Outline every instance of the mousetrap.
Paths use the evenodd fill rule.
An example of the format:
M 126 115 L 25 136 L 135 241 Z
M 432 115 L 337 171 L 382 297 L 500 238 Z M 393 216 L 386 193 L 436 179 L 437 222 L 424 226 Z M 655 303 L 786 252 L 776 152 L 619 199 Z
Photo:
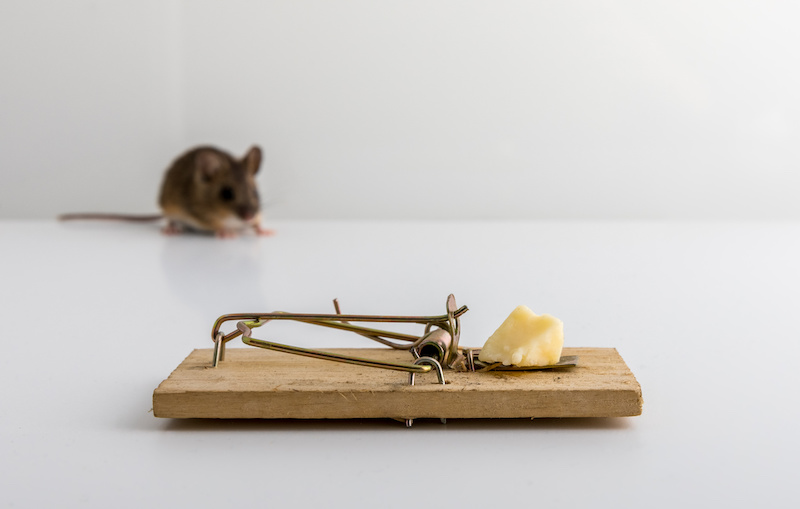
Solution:
M 444 315 L 420 316 L 350 315 L 340 313 L 338 302 L 334 300 L 336 314 L 258 313 L 228 314 L 217 318 L 212 330 L 213 348 L 194 350 L 153 393 L 154 416 L 172 418 L 346 419 L 355 418 L 388 418 L 404 421 L 408 427 L 418 418 L 519 418 L 570 417 L 617 417 L 641 415 L 642 401 L 640 385 L 614 348 L 564 348 L 559 362 L 548 366 L 522 367 L 480 362 L 480 348 L 459 347 L 460 317 L 469 309 L 457 306 L 453 295 L 448 296 Z M 310 349 L 254 338 L 254 330 L 274 320 L 286 320 L 349 331 L 380 344 L 384 348 Z M 359 323 L 410 323 L 425 326 L 421 336 L 355 325 Z M 241 336 L 243 343 L 255 348 L 225 349 L 228 342 Z M 237 321 L 236 328 L 226 334 L 220 329 L 229 321 Z

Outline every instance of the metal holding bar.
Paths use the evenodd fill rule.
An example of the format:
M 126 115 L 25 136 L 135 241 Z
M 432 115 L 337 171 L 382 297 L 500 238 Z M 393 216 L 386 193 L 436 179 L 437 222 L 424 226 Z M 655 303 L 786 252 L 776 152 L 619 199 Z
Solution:
M 216 320 L 212 330 L 215 346 L 212 364 L 215 368 L 224 359 L 225 343 L 239 336 L 243 336 L 243 342 L 248 345 L 266 349 L 327 360 L 408 372 L 412 374 L 428 372 L 434 367 L 429 363 L 414 363 L 381 361 L 304 348 L 252 338 L 252 327 L 259 327 L 273 320 L 289 320 L 353 332 L 395 349 L 411 351 L 415 359 L 433 357 L 441 372 L 441 363 L 449 367 L 462 358 L 458 350 L 458 341 L 460 334 L 460 316 L 468 311 L 467 306 L 456 307 L 454 295 L 449 295 L 447 301 L 447 313 L 443 315 L 425 316 L 347 315 L 340 313 L 338 300 L 334 300 L 335 314 L 315 314 L 278 312 L 268 313 L 239 313 L 223 315 Z M 349 322 L 410 323 L 425 324 L 425 333 L 420 336 L 354 325 Z M 228 334 L 221 332 L 222 324 L 233 320 L 238 321 L 236 329 Z
M 238 313 L 222 315 L 215 322 L 212 332 L 212 339 L 215 339 L 223 323 L 230 321 L 256 320 L 260 321 L 281 320 L 290 320 L 310 323 L 359 333 L 363 333 L 412 342 L 420 338 L 411 335 L 394 332 L 355 326 L 346 322 L 378 322 L 430 324 L 434 326 L 448 326 L 448 315 L 432 316 L 398 316 L 364 315 L 314 314 L 301 314 L 280 312 L 272 313 Z M 235 330 L 223 336 L 223 340 L 227 342 L 241 335 L 241 331 Z M 466 305 L 454 311 L 454 317 L 458 318 L 469 310 Z

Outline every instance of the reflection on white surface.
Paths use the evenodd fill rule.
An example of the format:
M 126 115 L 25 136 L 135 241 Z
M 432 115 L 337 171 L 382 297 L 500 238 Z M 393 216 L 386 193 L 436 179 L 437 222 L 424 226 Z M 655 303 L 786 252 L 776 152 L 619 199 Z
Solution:
M 248 236 L 232 239 L 218 239 L 210 235 L 186 234 L 167 238 L 162 243 L 161 262 L 164 280 L 173 296 L 187 308 L 192 309 L 198 316 L 215 317 L 229 312 L 266 310 L 269 302 L 267 296 L 270 289 L 264 287 L 265 282 L 262 276 L 264 269 L 269 267 L 268 240 Z

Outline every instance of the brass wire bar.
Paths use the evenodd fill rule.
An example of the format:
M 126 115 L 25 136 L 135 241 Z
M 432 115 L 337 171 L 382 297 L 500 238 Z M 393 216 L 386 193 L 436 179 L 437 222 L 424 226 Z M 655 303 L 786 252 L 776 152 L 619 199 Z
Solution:
M 413 342 L 419 339 L 419 337 L 401 333 L 361 327 L 343 322 L 411 323 L 431 325 L 443 328 L 449 327 L 448 315 L 426 316 L 394 316 L 372 315 L 314 314 L 305 314 L 278 312 L 271 313 L 237 313 L 222 315 L 215 321 L 211 336 L 214 341 L 223 324 L 229 321 L 242 321 L 246 320 L 264 322 L 272 320 L 290 320 L 303 322 L 376 336 Z M 241 335 L 240 330 L 235 330 L 223 336 L 223 341 L 227 342 Z M 459 317 L 468 311 L 467 306 L 462 306 L 454 312 L 455 318 Z
M 467 306 L 456 308 L 455 298 L 451 294 L 447 299 L 447 313 L 443 315 L 423 316 L 351 315 L 342 314 L 337 300 L 333 300 L 336 314 L 316 314 L 277 312 L 269 313 L 238 313 L 223 315 L 215 321 L 212 331 L 215 345 L 212 366 L 216 367 L 224 359 L 226 342 L 241 335 L 244 343 L 250 346 L 325 360 L 407 372 L 413 377 L 413 373 L 424 373 L 433 369 L 430 362 L 419 362 L 426 355 L 433 355 L 449 368 L 462 358 L 457 349 L 460 332 L 460 316 L 467 312 Z M 410 362 L 376 360 L 306 348 L 252 338 L 252 328 L 260 327 L 273 320 L 289 320 L 352 332 L 395 349 L 410 351 L 416 360 Z M 349 322 L 409 323 L 425 324 L 425 334 L 419 336 L 354 325 Z M 237 321 L 236 329 L 226 335 L 220 330 L 223 324 L 233 320 Z M 436 365 L 441 373 L 441 366 L 437 360 Z
M 432 369 L 431 365 L 420 365 L 416 362 L 412 363 L 393 361 L 385 361 L 316 350 L 293 346 L 254 338 L 250 337 L 252 333 L 252 328 L 262 326 L 265 322 L 242 322 L 237 322 L 237 328 L 242 334 L 243 342 L 248 345 L 275 351 L 343 363 L 408 372 L 413 376 L 414 373 L 425 373 Z
M 416 373 L 426 373 L 433 368 L 429 365 L 417 365 L 410 363 L 383 361 L 339 354 L 335 353 L 309 349 L 261 340 L 252 338 L 243 334 L 243 342 L 248 345 L 280 352 L 299 355 L 318 359 L 370 367 L 409 372 L 412 375 Z

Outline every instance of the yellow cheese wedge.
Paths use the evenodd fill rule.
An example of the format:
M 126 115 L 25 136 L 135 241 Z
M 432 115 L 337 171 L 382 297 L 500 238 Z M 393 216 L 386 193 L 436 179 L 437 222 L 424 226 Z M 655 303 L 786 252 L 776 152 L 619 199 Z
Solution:
M 500 362 L 505 365 L 526 366 L 543 366 L 555 364 L 560 360 L 563 344 L 563 323 L 558 319 L 549 315 L 537 315 L 526 306 L 520 305 L 515 309 L 486 342 L 479 355 L 479 360 L 485 363 L 493 363 Z

